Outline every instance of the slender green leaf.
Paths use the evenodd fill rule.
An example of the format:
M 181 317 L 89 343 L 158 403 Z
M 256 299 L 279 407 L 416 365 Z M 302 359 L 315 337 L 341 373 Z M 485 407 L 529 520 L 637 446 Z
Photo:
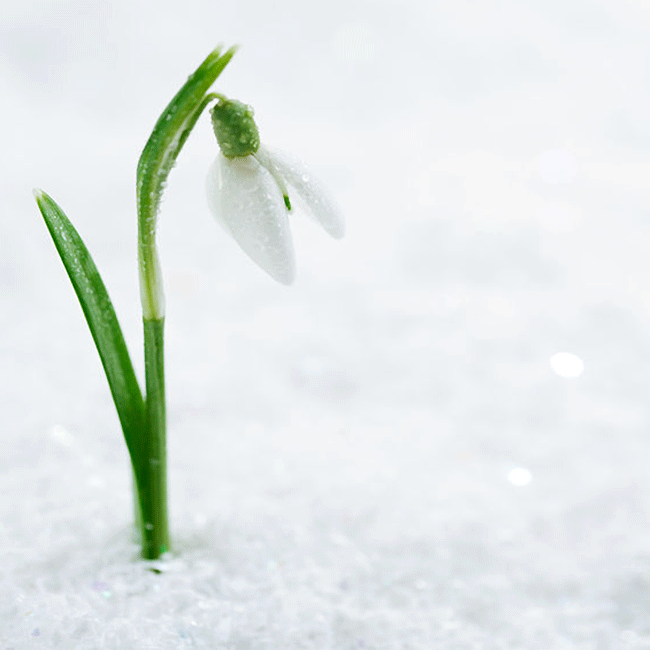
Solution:
M 184 84 L 165 109 L 156 123 L 139 159 L 136 179 L 138 222 L 138 249 L 143 315 L 144 319 L 157 319 L 164 316 L 164 302 L 158 257 L 155 243 L 156 219 L 166 180 L 188 136 L 202 112 L 214 96 L 207 94 L 208 90 L 226 66 L 236 51 L 234 47 L 222 54 L 219 47 L 212 51 Z
M 145 415 L 143 398 L 116 314 L 104 284 L 90 254 L 79 235 L 62 210 L 51 197 L 44 192 L 36 190 L 34 194 L 42 215 L 77 295 L 103 365 L 136 475 L 140 473 L 140 452 L 144 430 Z
M 236 51 L 236 47 L 232 47 L 223 54 L 218 46 L 201 64 L 185 83 L 170 102 L 157 121 L 138 162 L 137 175 L 138 212 L 150 218 L 155 217 L 159 204 L 164 183 L 188 135 L 206 104 L 205 99 L 206 93 L 229 62 Z

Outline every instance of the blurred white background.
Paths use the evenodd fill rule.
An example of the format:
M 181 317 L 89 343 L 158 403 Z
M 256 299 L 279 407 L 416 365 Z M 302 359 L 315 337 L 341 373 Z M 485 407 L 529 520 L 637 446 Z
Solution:
M 9 647 L 374 648 L 650 648 L 647 616 L 650 557 L 648 395 L 650 264 L 647 257 L 650 162 L 648 6 L 636 1 L 367 2 L 93 2 L 3 2 L 0 17 L 0 410 L 2 421 L 0 496 L 0 639 Z M 173 170 L 161 215 L 160 239 L 168 307 L 170 491 L 177 558 L 160 577 L 132 561 L 128 464 L 104 379 L 78 306 L 30 194 L 36 185 L 54 196 L 83 235 L 110 290 L 137 366 L 141 367 L 135 243 L 134 181 L 137 158 L 159 113 L 189 74 L 217 43 L 242 45 L 214 89 L 253 105 L 263 141 L 303 158 L 335 194 L 348 220 L 348 236 L 339 243 L 297 216 L 293 221 L 299 279 L 290 290 L 272 282 L 214 225 L 205 202 L 204 176 L 217 148 L 207 118 L 199 124 Z

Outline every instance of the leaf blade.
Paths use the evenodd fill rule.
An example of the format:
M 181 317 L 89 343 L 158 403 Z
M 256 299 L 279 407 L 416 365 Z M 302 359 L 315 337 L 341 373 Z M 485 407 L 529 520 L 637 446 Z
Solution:
M 105 286 L 90 254 L 80 236 L 63 211 L 53 199 L 43 191 L 35 190 L 34 195 L 41 213 L 78 298 L 103 366 L 134 468 L 137 476 L 141 460 L 138 453 L 144 431 L 145 414 L 143 398 L 116 314 Z
M 143 317 L 147 320 L 164 317 L 164 296 L 162 290 L 162 281 L 155 240 L 157 214 L 167 178 L 184 144 L 202 112 L 214 96 L 206 93 L 232 58 L 237 48 L 233 47 L 222 54 L 221 47 L 216 47 L 190 76 L 169 103 L 158 119 L 138 161 L 136 176 L 136 194 L 138 218 L 138 250 Z
M 147 218 L 155 217 L 160 201 L 161 193 L 167 177 L 194 124 L 205 106 L 203 102 L 207 92 L 235 54 L 237 47 L 232 47 L 222 54 L 221 47 L 216 47 L 187 80 L 169 103 L 158 119 L 140 157 L 137 168 L 137 196 L 139 213 L 147 214 Z

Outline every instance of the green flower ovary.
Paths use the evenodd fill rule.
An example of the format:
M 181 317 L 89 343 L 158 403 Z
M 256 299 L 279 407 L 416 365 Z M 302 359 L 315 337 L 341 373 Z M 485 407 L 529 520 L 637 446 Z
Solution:
M 211 110 L 211 115 L 214 132 L 223 155 L 228 158 L 243 157 L 254 154 L 259 149 L 260 143 L 259 133 L 253 118 L 253 108 L 236 100 L 222 98 Z

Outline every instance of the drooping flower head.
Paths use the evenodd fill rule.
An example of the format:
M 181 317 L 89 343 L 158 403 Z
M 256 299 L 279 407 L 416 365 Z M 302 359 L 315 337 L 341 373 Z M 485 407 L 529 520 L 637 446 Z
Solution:
M 294 190 L 304 205 L 308 214 L 315 218 L 328 233 L 337 239 L 343 237 L 345 229 L 341 214 L 322 186 L 316 181 L 302 163 L 261 145 L 258 130 L 253 118 L 253 108 L 238 101 L 219 96 L 219 101 L 211 110 L 213 128 L 221 151 L 208 173 L 207 188 L 209 205 L 217 220 L 251 259 L 276 280 L 284 284 L 291 284 L 295 277 L 295 257 L 288 216 L 293 211 L 288 188 Z

